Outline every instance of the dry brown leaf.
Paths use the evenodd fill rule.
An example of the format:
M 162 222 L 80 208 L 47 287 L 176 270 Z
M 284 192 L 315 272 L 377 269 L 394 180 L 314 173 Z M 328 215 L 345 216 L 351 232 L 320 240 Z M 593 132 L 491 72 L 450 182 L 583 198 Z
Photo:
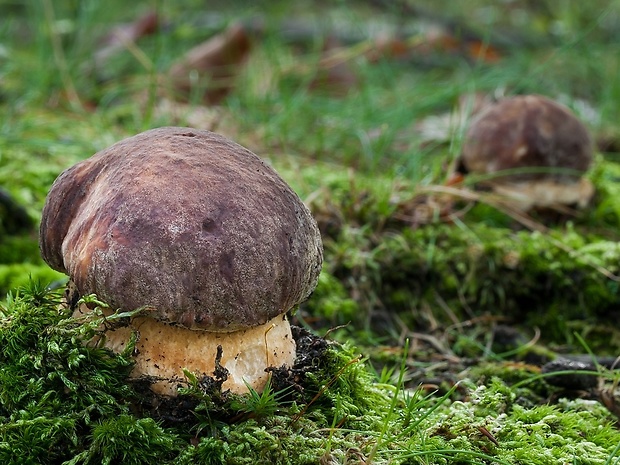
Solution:
M 373 42 L 365 54 L 366 58 L 371 62 L 374 63 L 382 59 L 401 59 L 406 58 L 410 55 L 411 46 L 405 38 L 393 37 L 385 35 L 379 35 Z
M 350 65 L 350 58 L 348 53 L 342 53 L 345 49 L 337 38 L 331 36 L 326 38 L 324 44 L 321 58 L 319 61 L 316 75 L 309 85 L 310 89 L 322 91 L 334 95 L 344 95 L 358 84 L 358 77 L 352 69 Z
M 464 56 L 469 59 L 489 63 L 494 63 L 501 59 L 502 55 L 498 48 L 477 38 L 462 38 L 455 35 L 449 30 L 442 27 L 430 27 L 425 33 L 409 37 L 387 36 L 380 36 L 374 39 L 365 55 L 369 61 L 375 62 L 381 59 L 409 60 L 415 57 L 423 57 L 438 53 Z
M 175 97 L 184 100 L 189 100 L 193 92 L 198 92 L 201 99 L 205 104 L 217 104 L 227 96 L 234 87 L 234 82 L 241 66 L 246 60 L 252 47 L 252 42 L 249 32 L 243 24 L 235 23 L 230 26 L 224 31 L 188 51 L 183 57 L 172 66 L 168 74 L 169 82 Z
M 158 16 L 155 12 L 151 11 L 130 23 L 121 24 L 111 29 L 101 42 L 101 46 L 96 51 L 94 55 L 95 66 L 99 69 L 103 68 L 111 57 L 122 50 L 126 49 L 128 45 L 136 42 L 143 37 L 155 33 L 159 28 L 160 21 Z

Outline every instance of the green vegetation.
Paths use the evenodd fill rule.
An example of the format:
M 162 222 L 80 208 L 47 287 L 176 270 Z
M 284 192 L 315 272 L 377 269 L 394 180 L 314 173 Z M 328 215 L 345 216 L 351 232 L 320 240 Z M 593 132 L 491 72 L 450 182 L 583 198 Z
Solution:
M 269 386 L 263 392 L 240 396 L 215 391 L 192 373 L 181 399 L 168 411 L 162 404 L 148 416 L 151 407 L 140 392 L 140 386 L 127 380 L 133 345 L 119 356 L 87 343 L 99 330 L 102 316 L 79 322 L 59 308 L 60 296 L 32 284 L 7 299 L 0 328 L 0 385 L 0 456 L 2 463 L 81 464 L 107 463 L 220 464 L 280 463 L 313 464 L 328 461 L 335 463 L 460 463 L 546 463 L 550 461 L 602 464 L 613 458 L 620 439 L 613 415 L 598 403 L 585 400 L 562 401 L 556 405 L 534 405 L 535 395 L 526 386 L 514 391 L 488 369 L 480 385 L 467 380 L 442 395 L 404 388 L 405 358 L 401 361 L 399 378 L 393 385 L 374 378 L 354 350 L 337 344 L 329 345 L 307 370 L 301 392 Z
M 30 0 L 25 2 L 0 1 L 0 193 L 15 202 L 0 205 L 0 295 L 8 295 L 0 307 L 0 463 L 318 464 L 466 464 L 616 464 L 620 462 L 617 375 L 607 364 L 594 365 L 598 387 L 578 392 L 562 389 L 540 373 L 543 363 L 565 355 L 614 356 L 619 355 L 620 247 L 619 130 L 620 111 L 619 2 L 504 1 L 420 2 L 228 2 L 162 1 L 119 2 Z M 189 372 L 184 394 L 172 405 L 158 405 L 142 384 L 129 381 L 131 350 L 117 356 L 86 342 L 99 332 L 100 318 L 78 323 L 59 303 L 66 278 L 43 263 L 38 252 L 37 227 L 47 191 L 60 171 L 125 137 L 161 125 L 191 125 L 224 133 L 268 160 L 310 206 L 323 232 L 326 262 L 316 292 L 295 313 L 292 321 L 321 336 L 321 350 L 290 379 L 276 370 L 266 391 L 240 396 L 220 392 L 217 381 Z M 590 128 L 599 152 L 588 176 L 597 189 L 592 205 L 576 214 L 535 212 L 523 218 L 492 203 L 482 192 L 448 198 L 442 189 L 460 148 L 465 126 L 454 117 L 461 97 L 476 93 L 488 95 L 543 94 L 567 104 Z M 170 66 L 190 49 L 238 20 L 248 25 L 253 45 L 246 61 L 237 71 L 231 92 L 217 105 L 203 105 L 198 86 L 181 100 L 162 83 Z M 122 44 L 102 62 L 96 61 L 107 44 L 102 38 L 121 23 L 134 21 L 152 9 L 160 16 L 159 31 Z M 415 49 L 407 55 L 374 55 L 380 39 L 401 32 Z M 451 32 L 451 41 L 432 42 L 434 29 Z M 330 75 L 326 61 L 345 69 L 340 78 Z M 339 39 L 340 46 L 326 51 L 328 35 Z

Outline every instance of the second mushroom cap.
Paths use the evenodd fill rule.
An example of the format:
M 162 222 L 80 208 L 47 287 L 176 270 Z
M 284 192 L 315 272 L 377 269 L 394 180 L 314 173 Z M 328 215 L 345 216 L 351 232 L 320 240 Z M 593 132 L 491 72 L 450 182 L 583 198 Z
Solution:
M 537 95 L 526 95 L 504 99 L 483 109 L 474 119 L 466 134 L 457 170 L 461 174 L 469 173 L 483 175 L 480 184 L 490 186 L 493 191 L 503 197 L 516 208 L 524 211 L 536 207 L 548 208 L 569 205 L 586 206 L 594 194 L 594 188 L 591 182 L 583 176 L 593 161 L 593 144 L 586 127 L 569 109 L 545 97 Z
M 526 95 L 503 99 L 481 111 L 475 118 L 466 134 L 461 156 L 461 163 L 468 172 L 477 173 L 496 173 L 507 170 L 522 169 L 520 173 L 509 174 L 510 180 L 550 178 L 559 179 L 573 179 L 588 169 L 592 161 L 593 153 L 592 141 L 584 124 L 567 108 L 546 97 L 535 95 Z M 546 168 L 538 171 L 534 168 Z

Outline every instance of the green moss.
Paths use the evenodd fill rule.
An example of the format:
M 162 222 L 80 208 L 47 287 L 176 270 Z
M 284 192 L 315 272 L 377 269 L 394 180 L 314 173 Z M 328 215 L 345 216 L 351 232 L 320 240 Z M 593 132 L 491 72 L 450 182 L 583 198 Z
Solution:
M 366 414 L 365 421 L 371 422 L 364 427 L 370 427 L 376 419 L 368 413 L 386 409 L 389 405 L 389 397 L 381 390 L 374 387 L 372 377 L 360 355 L 356 355 L 350 347 L 337 345 L 327 351 L 317 371 L 307 375 L 306 389 L 309 393 L 316 393 L 311 402 L 311 407 L 319 406 L 329 413 L 329 421 L 336 421 L 341 424 L 351 421 L 360 422 L 360 415 Z
M 600 404 L 584 401 L 560 402 L 557 406 L 537 405 L 540 396 L 525 388 L 514 390 L 494 376 L 498 371 L 470 372 L 481 384 L 463 380 L 458 396 L 455 387 L 443 396 L 403 389 L 403 374 L 395 384 L 386 378 L 379 384 L 355 349 L 332 343 L 295 384 L 297 388 L 240 397 L 224 393 L 214 396 L 194 385 L 171 411 L 186 410 L 175 420 L 156 414 L 164 405 L 153 408 L 129 381 L 131 344 L 125 354 L 115 354 L 85 343 L 96 334 L 102 319 L 79 323 L 59 309 L 59 295 L 33 284 L 10 296 L 3 307 L 0 328 L 0 462 L 9 464 L 30 463 L 92 464 L 97 463 L 162 464 L 311 464 L 324 462 L 345 463 L 352 460 L 399 464 L 424 463 L 470 463 L 476 460 L 500 463 L 564 463 L 603 464 L 620 441 L 620 432 L 613 427 L 614 417 Z M 515 379 L 528 379 L 528 370 L 513 373 Z
M 469 374 L 471 378 L 480 380 L 480 383 L 485 384 L 494 379 L 500 379 L 505 383 L 512 385 L 527 380 L 529 381 L 522 387 L 512 391 L 523 399 L 528 399 L 533 404 L 541 403 L 551 395 L 555 390 L 545 382 L 543 378 L 539 378 L 534 381 L 528 382 L 541 374 L 540 367 L 517 362 L 502 362 L 488 363 L 482 363 L 470 369 Z
M 82 449 L 89 440 L 89 434 L 100 420 L 127 413 L 133 393 L 124 381 L 131 365 L 129 360 L 120 356 L 112 358 L 105 350 L 86 347 L 82 342 L 84 338 L 93 334 L 93 328 L 83 327 L 71 322 L 66 314 L 58 311 L 59 297 L 41 288 L 31 287 L 11 296 L 6 306 L 1 309 L 4 315 L 0 323 L 0 384 L 2 388 L 0 398 L 0 462 L 5 463 L 58 463 L 71 457 Z
M 359 307 L 356 301 L 349 296 L 344 285 L 327 271 L 324 271 L 320 274 L 317 286 L 312 295 L 312 298 L 300 306 L 303 310 L 310 313 L 314 316 L 318 316 L 324 319 L 328 323 L 333 325 L 345 324 L 358 318 Z
M 329 433 L 316 431 L 317 423 L 304 421 L 291 426 L 290 419 L 277 416 L 262 424 L 250 419 L 242 424 L 223 428 L 218 438 L 203 438 L 196 447 L 188 450 L 180 456 L 177 463 L 190 465 L 195 463 L 240 465 L 262 463 L 309 465 L 319 463 L 326 450 Z M 352 440 L 346 441 L 339 438 L 333 442 L 338 446 L 354 447 Z
M 380 307 L 399 314 L 409 327 L 424 327 L 428 323 L 416 317 L 425 306 L 433 309 L 434 320 L 448 324 L 452 322 L 439 302 L 444 301 L 460 321 L 472 315 L 493 314 L 524 321 L 529 325 L 545 328 L 544 336 L 547 340 L 566 341 L 570 333 L 568 321 L 604 319 L 615 310 L 620 291 L 618 283 L 608 277 L 608 273 L 617 273 L 620 262 L 620 249 L 618 242 L 585 236 L 569 226 L 547 233 L 498 228 L 474 222 L 463 227 L 446 224 L 433 224 L 415 229 L 387 230 L 380 234 L 370 228 L 345 226 L 336 238 L 325 240 L 326 259 L 330 272 L 339 279 L 350 295 L 354 295 L 361 310 L 357 325 L 364 327 L 364 318 Z
M 580 400 L 558 406 L 543 405 L 531 408 L 524 407 L 516 403 L 516 395 L 502 382 L 496 378 L 488 385 L 479 386 L 472 391 L 468 402 L 456 402 L 423 423 L 427 439 L 425 446 L 432 450 L 461 450 L 470 453 L 485 453 L 504 463 L 520 463 L 537 464 L 558 463 L 605 464 L 620 439 L 620 433 L 613 427 L 614 417 L 598 404 Z M 432 460 L 434 454 L 430 453 L 426 455 L 432 463 L 455 463 Z M 491 433 L 496 443 L 483 433 L 483 429 Z M 460 454 L 454 453 L 455 461 Z M 465 460 L 466 455 L 460 457 Z
M 108 418 L 99 422 L 92 427 L 91 439 L 89 448 L 68 461 L 66 465 L 85 464 L 102 464 L 106 465 L 119 463 L 135 465 L 153 463 L 167 463 L 175 457 L 183 445 L 182 441 L 175 435 L 165 430 L 150 418 L 143 418 L 139 419 L 127 414 L 122 414 L 117 417 Z

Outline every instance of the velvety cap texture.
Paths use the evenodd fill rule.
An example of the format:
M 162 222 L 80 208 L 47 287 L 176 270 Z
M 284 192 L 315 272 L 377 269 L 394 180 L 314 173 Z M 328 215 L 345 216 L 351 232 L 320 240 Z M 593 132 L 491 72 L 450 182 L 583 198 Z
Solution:
M 94 293 L 114 307 L 128 310 L 144 306 L 153 307 L 151 317 L 195 329 L 231 331 L 261 324 L 305 300 L 316 286 L 322 263 L 323 252 L 319 230 L 309 210 L 281 177 L 255 154 L 224 137 L 208 131 L 186 128 L 165 127 L 148 131 L 121 141 L 64 171 L 53 184 L 44 206 L 40 234 L 40 247 L 43 258 L 52 268 L 67 273 L 82 294 Z

